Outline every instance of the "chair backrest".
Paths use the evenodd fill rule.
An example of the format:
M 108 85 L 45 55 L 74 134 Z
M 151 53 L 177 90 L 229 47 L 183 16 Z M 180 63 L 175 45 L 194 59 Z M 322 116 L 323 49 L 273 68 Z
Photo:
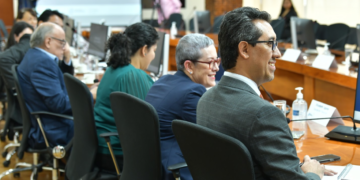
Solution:
M 219 33 L 220 27 L 221 24 L 223 20 L 225 15 L 220 15 L 222 16 L 218 16 L 214 18 L 213 29 L 213 33 Z
M 183 25 L 184 27 L 182 17 L 183 16 L 179 13 L 174 13 L 172 14 L 171 14 L 166 23 L 166 28 L 169 29 L 171 28 L 172 24 L 172 22 L 176 22 L 176 26 L 177 30 L 184 30 Z
M 345 50 L 345 44 L 347 40 L 346 36 L 347 36 L 350 30 L 349 26 L 348 26 L 345 24 L 337 23 L 339 24 L 335 24 L 329 25 L 326 29 L 325 34 L 325 38 L 330 44 L 329 49 Z
M 120 92 L 113 92 L 110 96 L 111 105 L 120 140 L 124 158 L 123 169 L 120 180 L 138 179 L 157 180 L 161 179 L 162 172 L 161 167 L 160 138 L 158 117 L 156 112 L 152 105 L 140 99 L 128 94 Z
M 5 26 L 4 22 L 0 19 L 0 29 L 1 33 L 0 31 L 0 37 L 2 37 L 1 32 L 2 32 L 4 40 L 5 39 L 8 37 L 8 33 Z M 1 41 L 3 39 L 1 38 L 0 38 Z
M 251 180 L 255 179 L 253 165 L 250 153 L 243 143 L 234 138 L 202 126 L 181 120 L 174 120 L 172 124 L 172 129 L 182 152 L 191 174 L 194 180 L 217 180 L 221 179 L 244 180 Z
M 17 97 L 19 103 L 23 121 L 23 126 L 21 143 L 17 153 L 18 153 L 19 160 L 20 159 L 22 159 L 25 151 L 27 149 L 28 145 L 28 136 L 30 131 L 31 125 L 30 114 L 27 108 L 19 82 L 17 71 L 17 69 L 18 65 L 16 64 L 12 66 L 12 70 L 14 81 Z
M 73 144 L 70 156 L 67 162 L 66 167 L 66 176 L 71 180 L 78 180 L 84 175 L 92 171 L 97 151 L 98 142 L 95 124 L 93 108 L 93 99 L 88 87 L 78 79 L 67 73 L 64 74 L 64 79 L 70 102 L 72 109 L 73 116 L 74 120 L 74 131 Z
M 357 34 L 356 30 L 357 32 L 356 28 L 350 28 L 348 37 L 346 43 L 347 44 L 355 44 L 359 46 L 357 39 Z
M 276 20 L 272 20 L 270 23 L 273 28 L 274 31 L 278 39 L 280 39 L 282 35 L 284 28 L 285 24 L 285 20 L 283 19 L 274 19 Z

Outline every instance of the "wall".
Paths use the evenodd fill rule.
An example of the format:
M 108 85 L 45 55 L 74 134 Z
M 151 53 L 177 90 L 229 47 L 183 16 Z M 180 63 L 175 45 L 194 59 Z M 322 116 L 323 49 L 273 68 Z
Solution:
M 186 3 L 186 7 L 181 9 L 181 13 L 185 22 L 186 22 L 186 26 L 188 29 L 189 25 L 189 21 L 193 16 L 194 7 L 196 7 L 196 10 L 199 11 L 204 11 L 205 9 L 205 0 L 186 0 L 185 3 Z M 142 14 L 143 19 L 151 19 L 152 13 L 152 9 L 143 9 Z M 155 11 L 154 15 L 154 19 L 157 19 L 157 11 Z
M 335 0 L 292 0 L 295 8 L 297 10 L 299 17 L 303 18 L 312 19 L 317 21 L 321 24 L 325 24 L 327 25 L 337 23 L 344 23 L 352 27 L 356 27 L 356 24 L 360 24 L 360 0 L 341 0 L 343 1 Z M 257 7 L 270 13 L 273 19 L 276 19 L 279 15 L 283 0 L 243 0 L 243 6 Z M 306 8 L 304 8 L 304 3 L 306 3 Z

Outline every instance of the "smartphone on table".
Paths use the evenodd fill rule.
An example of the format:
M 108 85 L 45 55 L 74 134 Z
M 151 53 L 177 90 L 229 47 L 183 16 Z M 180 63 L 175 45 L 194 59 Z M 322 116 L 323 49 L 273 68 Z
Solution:
M 314 159 L 320 162 L 321 163 L 336 161 L 340 160 L 341 159 L 340 156 L 339 156 L 332 154 L 324 154 L 326 155 L 314 156 L 316 157 L 311 157 L 311 159 Z

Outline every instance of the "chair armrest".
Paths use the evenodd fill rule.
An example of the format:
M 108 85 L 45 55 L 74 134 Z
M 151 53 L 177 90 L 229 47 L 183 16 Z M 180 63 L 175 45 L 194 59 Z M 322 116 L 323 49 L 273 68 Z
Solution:
M 110 136 L 118 136 L 118 132 L 108 132 L 104 133 L 101 133 L 99 136 L 105 139 L 106 142 L 109 142 L 110 140 Z
M 168 166 L 168 170 L 172 171 L 174 178 L 176 179 L 180 177 L 180 172 L 178 171 L 182 168 L 187 167 L 187 163 L 185 162 L 181 163 L 180 163 Z
M 12 128 L 14 129 L 12 130 L 17 131 L 21 131 L 23 128 L 23 126 L 16 126 Z
M 31 115 L 47 115 L 59 117 L 67 119 L 73 120 L 73 117 L 71 116 L 65 115 L 63 114 L 53 113 L 45 111 L 37 111 L 35 112 L 31 112 Z
M 181 162 L 183 163 L 180 163 L 168 166 L 168 170 L 173 171 L 173 170 L 177 170 L 182 168 L 187 167 L 187 163 L 185 162 Z

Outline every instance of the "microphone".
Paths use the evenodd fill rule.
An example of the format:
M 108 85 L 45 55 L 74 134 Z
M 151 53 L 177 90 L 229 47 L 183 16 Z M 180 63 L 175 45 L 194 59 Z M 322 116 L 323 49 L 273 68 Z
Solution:
M 325 135 L 327 138 L 340 141 L 343 141 L 355 143 L 360 143 L 360 138 L 358 141 L 357 137 L 360 137 L 360 133 L 359 128 L 357 128 L 355 123 L 359 123 L 358 121 L 354 120 L 355 119 L 351 116 L 342 116 L 338 117 L 334 117 L 314 118 L 304 119 L 294 120 L 291 121 L 300 121 L 317 120 L 330 119 L 345 118 L 349 118 L 351 119 L 353 123 L 353 127 L 344 126 L 340 125 Z
M 77 31 L 74 27 L 70 26 L 70 25 L 67 21 L 66 24 L 65 22 L 66 26 L 70 27 L 73 32 L 76 33 L 77 33 Z
M 330 50 L 332 45 L 333 46 L 337 44 L 346 38 L 350 35 L 350 32 L 348 32 L 348 33 L 335 41 L 331 43 L 330 43 L 329 48 Z

